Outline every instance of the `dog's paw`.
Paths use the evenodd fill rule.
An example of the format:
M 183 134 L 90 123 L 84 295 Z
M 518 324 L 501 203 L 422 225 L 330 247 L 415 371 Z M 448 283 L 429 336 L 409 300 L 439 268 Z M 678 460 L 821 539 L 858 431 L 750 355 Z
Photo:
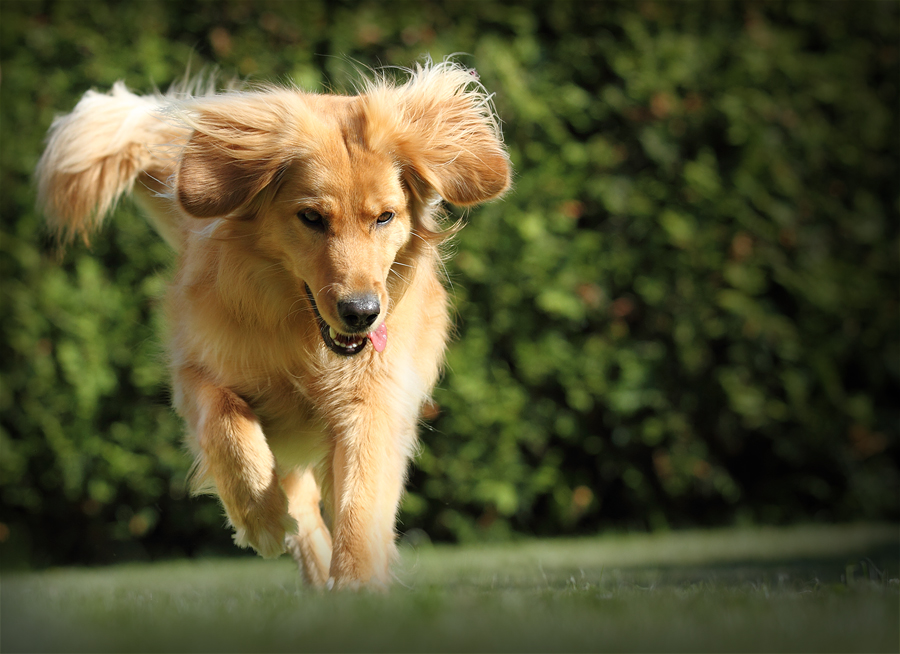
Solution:
M 243 548 L 251 547 L 264 558 L 276 558 L 286 551 L 286 535 L 296 532 L 297 527 L 296 521 L 286 513 L 279 520 L 273 523 L 263 524 L 262 520 L 254 522 L 252 513 L 244 527 L 235 525 L 235 532 L 233 538 L 236 545 Z
M 329 576 L 329 570 L 331 551 L 325 548 L 327 544 L 322 538 L 317 539 L 313 536 L 288 534 L 285 539 L 286 550 L 292 555 L 306 584 L 311 587 L 322 588 L 326 586 Z
M 333 559 L 329 578 L 326 586 L 329 590 L 348 591 L 366 591 L 378 593 L 387 592 L 390 586 L 391 576 L 387 565 L 374 565 L 364 557 L 350 558 L 345 555 Z
M 268 488 L 266 493 L 256 499 L 245 502 L 241 510 L 234 510 L 234 504 L 225 503 L 226 513 L 235 531 L 233 538 L 236 545 L 243 548 L 251 547 L 264 558 L 275 558 L 284 553 L 286 535 L 297 533 L 297 522 L 287 512 L 288 505 L 287 498 L 283 490 L 277 486 Z
M 325 588 L 330 591 L 339 591 L 366 592 L 378 594 L 386 594 L 390 588 L 390 584 L 384 580 L 373 578 L 364 582 L 357 579 L 347 578 L 338 578 L 331 576 L 325 584 Z

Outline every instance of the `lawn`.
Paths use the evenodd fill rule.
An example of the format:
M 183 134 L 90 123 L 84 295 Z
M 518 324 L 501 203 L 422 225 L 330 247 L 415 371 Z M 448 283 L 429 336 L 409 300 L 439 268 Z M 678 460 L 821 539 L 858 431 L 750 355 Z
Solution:
M 58 569 L 4 574 L 0 582 L 0 648 L 3 652 L 318 651 L 899 651 L 900 635 L 900 529 L 895 525 L 855 525 L 611 535 L 573 540 L 545 540 L 473 547 L 404 546 L 396 585 L 387 595 L 313 592 L 301 586 L 292 562 L 285 557 L 275 561 L 247 558 L 162 562 L 91 569 Z

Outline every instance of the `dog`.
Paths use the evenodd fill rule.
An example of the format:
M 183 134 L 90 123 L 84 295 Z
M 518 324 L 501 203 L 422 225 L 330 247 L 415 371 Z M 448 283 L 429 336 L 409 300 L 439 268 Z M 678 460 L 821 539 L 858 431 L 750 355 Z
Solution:
M 185 88 L 163 95 L 136 96 L 119 81 L 108 93 L 87 92 L 71 113 L 53 121 L 36 173 L 39 206 L 63 242 L 90 236 L 122 196 L 132 194 L 157 231 L 177 251 L 177 266 L 163 302 L 168 320 L 167 349 L 175 409 L 184 419 L 193 456 L 192 490 L 217 494 L 234 534 L 234 541 L 270 559 L 290 551 L 308 585 L 331 588 L 388 587 L 396 552 L 395 524 L 420 414 L 439 376 L 451 325 L 439 243 L 452 229 L 442 228 L 441 201 L 466 208 L 499 197 L 510 187 L 511 168 L 491 99 L 472 70 L 447 60 L 417 65 L 396 82 L 383 73 L 373 75 L 352 95 L 318 94 L 287 87 L 202 92 Z

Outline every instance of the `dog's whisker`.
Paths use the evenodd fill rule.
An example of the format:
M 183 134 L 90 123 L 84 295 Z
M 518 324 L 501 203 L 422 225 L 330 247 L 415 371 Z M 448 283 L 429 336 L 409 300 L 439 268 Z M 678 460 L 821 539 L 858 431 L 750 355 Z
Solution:
M 298 304 L 302 303 L 307 299 L 303 297 L 299 297 L 289 306 L 288 310 L 282 319 L 282 323 L 286 321 L 293 316 L 300 314 L 304 312 L 313 312 L 312 307 L 308 305 L 302 306 L 294 312 L 294 307 Z
M 451 290 L 454 290 L 453 283 L 443 258 L 440 254 L 439 249 L 432 243 L 419 234 L 416 230 L 411 230 L 411 233 L 418 238 L 430 248 L 434 252 L 438 253 L 437 260 L 443 272 L 445 278 Z
M 391 269 L 388 274 L 393 274 L 401 280 L 407 284 L 409 284 L 410 280 L 402 276 L 398 271 Z

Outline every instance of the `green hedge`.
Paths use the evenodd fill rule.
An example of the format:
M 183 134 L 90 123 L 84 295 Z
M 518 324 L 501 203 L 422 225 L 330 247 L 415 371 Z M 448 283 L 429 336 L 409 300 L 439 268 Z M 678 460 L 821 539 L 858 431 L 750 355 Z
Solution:
M 554 534 L 721 523 L 900 519 L 900 361 L 898 5 L 892 2 L 680 3 L 545 2 L 357 3 L 312 0 L 305 2 L 4 2 L 2 6 L 2 179 L 0 250 L 0 552 L 5 563 L 96 561 L 229 550 L 229 537 L 214 501 L 185 498 L 181 425 L 170 409 L 159 344 L 156 300 L 163 291 L 172 257 L 130 204 L 125 202 L 90 249 L 77 245 L 60 258 L 35 212 L 31 174 L 52 116 L 72 108 L 82 92 L 124 79 L 133 89 L 150 90 L 209 63 L 250 79 L 295 80 L 307 88 L 351 88 L 356 66 L 410 65 L 426 53 L 436 60 L 458 52 L 493 92 L 516 171 L 515 190 L 503 200 L 473 212 L 448 265 L 458 312 L 458 335 L 435 398 L 441 413 L 425 425 L 400 528 L 422 528 L 435 539 L 503 538 L 513 533 Z

